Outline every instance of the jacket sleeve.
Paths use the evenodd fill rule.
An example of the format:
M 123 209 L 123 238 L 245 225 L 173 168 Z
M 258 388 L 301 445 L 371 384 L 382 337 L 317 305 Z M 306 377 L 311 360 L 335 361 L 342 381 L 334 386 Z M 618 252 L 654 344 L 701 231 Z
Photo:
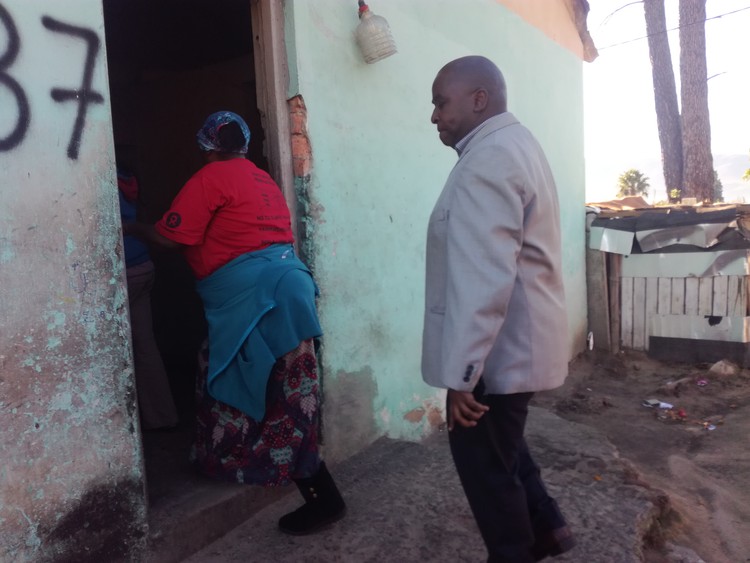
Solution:
M 524 204 L 524 189 L 517 165 L 505 149 L 497 144 L 474 149 L 465 156 L 455 179 L 456 188 L 449 209 L 446 243 L 446 303 L 442 350 L 443 367 L 451 388 L 463 391 L 472 390 L 483 373 L 485 362 L 505 321 L 517 274 L 517 261 L 523 242 Z

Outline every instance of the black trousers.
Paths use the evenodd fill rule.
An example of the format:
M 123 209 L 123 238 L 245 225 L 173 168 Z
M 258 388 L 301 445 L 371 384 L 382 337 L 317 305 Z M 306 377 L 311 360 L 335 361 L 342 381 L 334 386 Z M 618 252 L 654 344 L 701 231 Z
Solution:
M 526 563 L 535 561 L 529 552 L 535 538 L 565 525 L 565 521 L 555 501 L 548 494 L 541 477 L 539 468 L 531 457 L 524 436 L 525 424 L 532 393 L 505 395 L 484 395 L 481 380 L 474 392 L 475 399 L 490 407 L 475 427 L 465 428 L 457 424 L 449 434 L 449 441 L 455 465 L 470 506 L 488 550 L 490 562 Z

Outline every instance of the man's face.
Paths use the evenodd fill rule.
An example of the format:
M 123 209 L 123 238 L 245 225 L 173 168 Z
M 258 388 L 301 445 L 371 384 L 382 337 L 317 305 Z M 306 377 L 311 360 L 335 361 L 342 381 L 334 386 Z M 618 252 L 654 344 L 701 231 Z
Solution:
M 465 84 L 447 74 L 440 72 L 433 83 L 432 92 L 434 109 L 430 121 L 437 126 L 440 139 L 445 145 L 452 147 L 474 128 L 478 119 L 474 104 L 474 92 Z

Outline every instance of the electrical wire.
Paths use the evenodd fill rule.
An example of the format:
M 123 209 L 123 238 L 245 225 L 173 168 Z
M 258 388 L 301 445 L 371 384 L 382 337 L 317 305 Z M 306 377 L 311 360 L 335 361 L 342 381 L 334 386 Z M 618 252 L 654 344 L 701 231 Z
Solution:
M 714 16 L 708 17 L 703 20 L 688 23 L 684 25 L 675 27 L 656 33 L 643 36 L 601 47 L 596 47 L 600 51 L 627 44 L 649 38 L 649 37 L 681 29 L 682 28 L 703 23 L 712 20 L 735 14 L 750 9 L 750 5 L 730 12 Z

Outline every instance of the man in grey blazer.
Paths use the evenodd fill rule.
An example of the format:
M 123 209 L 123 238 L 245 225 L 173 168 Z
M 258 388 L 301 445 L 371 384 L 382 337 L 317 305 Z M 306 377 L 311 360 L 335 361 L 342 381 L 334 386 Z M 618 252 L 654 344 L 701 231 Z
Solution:
M 568 373 L 568 335 L 561 262 L 559 203 L 554 180 L 544 153 L 533 135 L 507 110 L 506 84 L 498 67 L 485 57 L 471 56 L 452 61 L 440 70 L 432 86 L 434 110 L 431 118 L 444 144 L 457 150 L 458 158 L 429 219 L 426 254 L 426 300 L 423 341 L 422 374 L 428 385 L 448 389 L 447 410 L 450 445 L 456 468 L 489 554 L 489 561 L 525 563 L 564 553 L 576 543 L 554 499 L 549 496 L 523 437 L 526 418 L 532 393 L 561 386 Z

